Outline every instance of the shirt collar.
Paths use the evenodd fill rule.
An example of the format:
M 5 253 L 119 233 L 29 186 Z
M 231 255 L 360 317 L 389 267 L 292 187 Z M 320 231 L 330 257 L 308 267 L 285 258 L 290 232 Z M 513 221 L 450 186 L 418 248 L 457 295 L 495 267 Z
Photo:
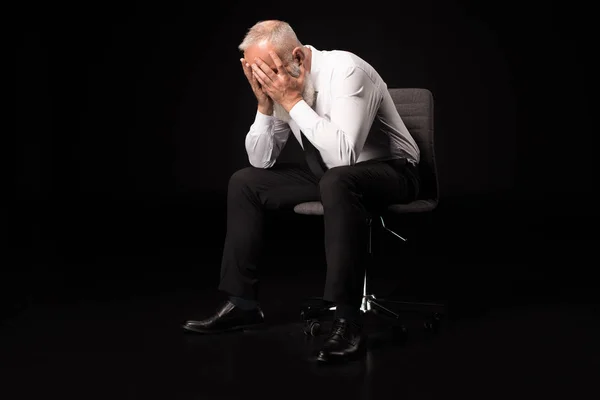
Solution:
M 311 50 L 311 70 L 310 72 L 314 83 L 317 84 L 318 80 L 318 76 L 323 62 L 323 57 L 322 52 L 317 49 L 311 45 L 304 45 Z

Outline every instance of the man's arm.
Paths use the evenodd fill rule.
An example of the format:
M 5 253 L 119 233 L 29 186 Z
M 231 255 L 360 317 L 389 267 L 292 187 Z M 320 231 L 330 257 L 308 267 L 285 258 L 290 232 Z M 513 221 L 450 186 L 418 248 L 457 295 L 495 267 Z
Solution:
M 338 76 L 333 77 L 334 81 L 332 85 L 332 104 L 330 120 L 320 116 L 304 101 L 299 101 L 290 109 L 289 113 L 293 120 L 297 123 L 304 134 L 326 159 L 338 166 L 355 164 L 362 150 L 381 100 L 375 85 L 362 69 L 350 66 L 347 70 L 337 72 Z
M 290 131 L 289 125 L 285 122 L 276 118 L 271 115 L 266 115 L 257 110 L 255 120 L 246 136 L 245 143 L 246 151 L 251 165 L 258 168 L 270 168 L 275 164 L 276 160 L 288 139 Z
M 273 117 L 273 101 L 265 92 L 260 84 L 253 75 L 251 65 L 242 57 L 240 61 L 245 75 L 257 100 L 258 107 L 254 122 L 246 136 L 245 145 L 250 164 L 255 167 L 260 168 L 269 168 L 273 166 L 289 136 L 290 129 L 288 124 Z

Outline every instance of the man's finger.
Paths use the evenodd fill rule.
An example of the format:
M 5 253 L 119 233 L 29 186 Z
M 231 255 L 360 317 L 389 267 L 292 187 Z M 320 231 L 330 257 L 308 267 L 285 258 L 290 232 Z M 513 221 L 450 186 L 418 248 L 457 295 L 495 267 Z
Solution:
M 250 64 L 244 59 L 241 59 L 242 67 L 244 71 L 245 72 L 249 74 L 247 75 L 251 75 L 251 73 L 252 69 Z
M 274 51 L 269 51 L 269 53 L 271 57 L 277 68 L 279 74 L 280 73 L 287 74 L 287 70 L 285 69 L 281 60 L 278 56 Z
M 251 69 L 248 67 L 246 62 L 244 61 L 246 60 L 241 59 L 242 68 L 244 73 L 249 80 L 251 76 Z
M 263 95 L 269 96 L 266 89 L 259 81 L 253 71 L 250 65 L 242 58 L 240 60 L 246 77 L 249 82 L 252 89 L 256 96 L 258 97 L 262 94 Z
M 253 71 L 252 73 L 254 78 L 259 82 L 263 89 L 265 88 L 265 83 L 262 77 L 258 76 L 258 74 L 257 74 Z
M 256 90 L 261 88 L 259 83 L 254 76 L 252 69 L 248 63 L 243 59 L 240 59 L 241 61 L 244 73 L 252 88 Z
M 264 82 L 269 81 L 271 80 L 260 67 L 256 64 L 252 64 L 252 70 L 255 75 L 259 78 L 259 82 L 264 85 Z
M 255 66 L 256 64 L 260 69 L 269 79 L 274 80 L 276 79 L 277 75 L 269 66 L 269 65 L 259 58 L 257 58 L 255 62 Z

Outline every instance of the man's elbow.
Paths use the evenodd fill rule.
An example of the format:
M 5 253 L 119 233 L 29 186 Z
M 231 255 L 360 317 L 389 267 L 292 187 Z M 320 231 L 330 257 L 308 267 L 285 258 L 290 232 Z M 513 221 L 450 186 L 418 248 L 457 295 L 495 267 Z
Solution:
M 272 167 L 275 163 L 275 161 L 268 161 L 257 159 L 249 158 L 250 165 L 253 167 L 263 169 L 267 169 Z

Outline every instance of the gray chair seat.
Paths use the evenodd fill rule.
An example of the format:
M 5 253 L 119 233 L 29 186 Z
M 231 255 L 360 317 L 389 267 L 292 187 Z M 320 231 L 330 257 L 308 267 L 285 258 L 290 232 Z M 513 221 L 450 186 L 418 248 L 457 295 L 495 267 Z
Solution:
M 312 201 L 310 202 L 306 202 L 297 204 L 294 208 L 294 212 L 298 214 L 309 215 L 324 215 L 324 209 L 322 203 L 318 201 Z
M 386 209 L 390 212 L 400 214 L 422 212 L 429 212 L 436 208 L 437 204 L 437 200 L 418 200 L 405 204 L 395 204 L 391 205 Z M 322 203 L 318 201 L 314 201 L 310 202 L 306 202 L 298 204 L 294 208 L 294 213 L 305 215 L 323 215 L 324 211 Z

